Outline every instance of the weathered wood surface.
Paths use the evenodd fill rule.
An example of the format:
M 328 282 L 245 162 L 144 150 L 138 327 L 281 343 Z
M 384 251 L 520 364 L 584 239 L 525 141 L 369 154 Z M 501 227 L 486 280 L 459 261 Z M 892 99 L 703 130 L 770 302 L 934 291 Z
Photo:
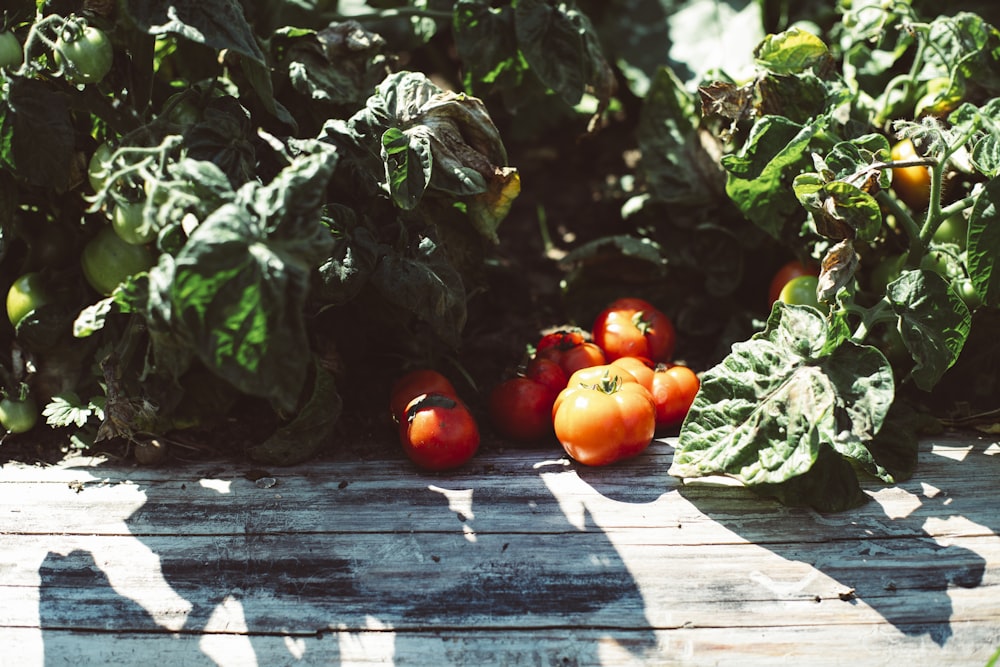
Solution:
M 659 441 L 639 460 L 604 469 L 578 467 L 550 451 L 518 450 L 482 455 L 459 474 L 431 475 L 417 472 L 403 460 L 331 461 L 261 474 L 249 465 L 201 464 L 169 469 L 138 468 L 78 458 L 50 467 L 5 464 L 0 472 L 0 665 L 72 664 L 251 665 L 319 664 L 476 665 L 778 665 L 985 665 L 1000 645 L 1000 438 L 964 434 L 925 441 L 915 479 L 895 487 L 870 484 L 871 504 L 835 516 L 778 506 L 731 484 L 682 484 L 666 475 L 673 449 Z

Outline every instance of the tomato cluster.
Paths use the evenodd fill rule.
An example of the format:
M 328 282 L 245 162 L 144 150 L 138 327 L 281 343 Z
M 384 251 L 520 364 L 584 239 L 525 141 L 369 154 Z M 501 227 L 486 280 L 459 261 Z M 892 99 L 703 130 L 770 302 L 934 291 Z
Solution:
M 607 306 L 596 318 L 590 335 L 578 329 L 556 331 L 542 335 L 524 372 L 495 386 L 489 398 L 489 413 L 493 426 L 500 434 L 514 441 L 535 442 L 554 436 L 572 458 L 587 465 L 603 465 L 636 455 L 648 447 L 655 433 L 681 424 L 699 388 L 697 375 L 689 368 L 670 364 L 676 343 L 676 333 L 670 318 L 646 300 L 622 297 Z

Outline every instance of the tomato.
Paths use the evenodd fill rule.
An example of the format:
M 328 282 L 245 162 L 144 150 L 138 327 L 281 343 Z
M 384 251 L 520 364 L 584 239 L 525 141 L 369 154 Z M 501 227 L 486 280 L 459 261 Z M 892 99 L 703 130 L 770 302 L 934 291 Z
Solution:
M 793 279 L 784 285 L 780 293 L 779 300 L 787 304 L 809 305 L 821 310 L 825 309 L 820 305 L 817 295 L 818 279 L 816 276 L 804 275 Z
M 112 166 L 111 159 L 114 154 L 115 149 L 110 142 L 104 142 L 99 145 L 92 155 L 88 165 L 88 179 L 94 191 L 97 192 L 104 188 L 111 174 Z
M 972 310 L 982 305 L 982 298 L 970 279 L 963 277 L 959 277 L 952 281 L 951 286 L 959 295 L 967 307 Z
M 77 32 L 69 29 L 56 41 L 55 62 L 64 68 L 66 81 L 73 84 L 88 84 L 100 82 L 110 71 L 113 61 L 113 49 L 110 41 L 102 30 L 91 26 L 86 26 Z
M 441 373 L 432 369 L 423 368 L 411 371 L 398 378 L 391 387 L 389 400 L 390 414 L 394 422 L 399 423 L 403 417 L 407 405 L 414 399 L 423 394 L 434 393 L 457 397 L 457 393 L 451 382 Z
M 559 394 L 553 407 L 553 427 L 557 438 L 568 455 L 582 464 L 595 466 L 604 465 L 635 456 L 647 448 L 655 433 L 655 405 L 651 393 L 622 368 L 609 365 L 599 369 L 582 369 L 580 378 L 575 373 L 567 387 Z M 591 377 L 600 374 L 598 383 L 590 382 Z
M 561 330 L 544 334 L 536 346 L 536 354 L 550 348 L 555 347 L 563 349 L 567 349 L 584 343 L 586 339 L 582 331 L 577 329 L 570 329 L 568 330 Z
M 23 61 L 23 52 L 22 47 L 16 36 L 12 33 L 8 31 L 0 32 L 0 68 L 7 68 L 14 69 L 20 66 Z
M 154 263 L 154 255 L 144 246 L 132 245 L 122 240 L 110 226 L 106 226 L 84 246 L 81 256 L 81 264 L 85 278 L 96 291 L 104 295 L 109 295 L 123 282 L 132 275 L 150 269 Z
M 788 282 L 797 277 L 805 275 L 818 276 L 818 269 L 812 265 L 807 265 L 799 260 L 791 260 L 778 269 L 774 275 L 769 286 L 768 296 L 769 298 L 769 307 L 780 298 L 781 291 Z
M 940 223 L 933 236 L 934 241 L 940 243 L 952 243 L 957 245 L 964 250 L 967 244 L 968 228 L 968 223 L 963 214 L 959 213 L 950 216 Z
M 407 406 L 399 426 L 400 441 L 405 453 L 417 466 L 427 470 L 439 471 L 451 469 L 461 466 L 473 457 L 478 449 L 480 437 L 476 421 L 466 406 L 457 397 L 434 393 L 417 396 Z
M 552 392 L 553 398 L 566 386 L 568 378 L 567 374 L 563 369 L 556 361 L 542 357 L 536 357 L 529 362 L 527 366 L 525 375 L 530 378 L 544 385 Z
M 156 237 L 156 230 L 145 221 L 144 212 L 145 202 L 118 202 L 112 213 L 112 227 L 117 235 L 125 242 L 134 245 L 142 245 L 152 242 Z
M 22 400 L 11 398 L 0 399 L 0 424 L 9 433 L 14 434 L 23 433 L 31 430 L 37 422 L 39 417 L 39 410 L 34 400 L 30 396 Z
M 552 408 L 558 392 L 554 393 L 552 389 L 541 382 L 528 377 L 519 376 L 501 382 L 491 391 L 488 401 L 488 409 L 491 421 L 495 429 L 504 436 L 516 441 L 527 442 L 539 440 L 553 433 L 552 418 Z
M 687 415 L 700 387 L 700 381 L 694 371 L 685 366 L 675 365 L 668 368 L 657 369 L 652 380 L 652 393 L 656 409 L 656 425 L 658 429 L 671 427 L 681 424 Z
M 642 358 L 626 356 L 614 360 L 610 364 L 624 369 L 634 377 L 636 381 L 647 389 L 652 390 L 652 383 L 654 375 L 654 369 L 650 361 Z
M 608 361 L 627 356 L 647 358 L 654 362 L 668 361 L 674 352 L 676 333 L 671 320 L 661 311 L 647 301 L 636 298 L 623 298 L 613 302 L 596 317 L 592 333 L 594 342 L 603 350 Z
M 536 354 L 536 358 L 551 360 L 559 364 L 567 376 L 572 375 L 577 370 L 606 363 L 606 358 L 603 350 L 593 342 L 585 341 L 575 344 L 569 340 L 557 345 L 551 345 L 540 350 Z
M 16 279 L 9 289 L 7 296 L 6 305 L 8 317 L 12 325 L 16 328 L 21 321 L 30 313 L 38 308 L 51 302 L 51 295 L 40 274 L 36 272 L 29 272 Z
M 892 167 L 891 187 L 898 197 L 911 208 L 918 211 L 926 208 L 928 204 L 930 195 L 931 177 L 929 168 L 922 166 Z M 905 161 L 919 158 L 911 139 L 903 139 L 895 144 L 891 150 L 891 157 L 893 161 Z

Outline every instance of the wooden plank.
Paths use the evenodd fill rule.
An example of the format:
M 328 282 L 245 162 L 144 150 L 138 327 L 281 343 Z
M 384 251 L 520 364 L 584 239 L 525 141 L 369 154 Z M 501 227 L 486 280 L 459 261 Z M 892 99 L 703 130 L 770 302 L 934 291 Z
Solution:
M 364 461 L 332 460 L 270 472 L 265 484 L 248 478 L 249 465 L 202 464 L 172 469 L 138 469 L 70 461 L 51 467 L 4 465 L 0 471 L 0 646 L 19 646 L 18 666 L 70 659 L 76 664 L 192 663 L 287 664 L 307 655 L 311 664 L 469 664 L 706 664 L 723 659 L 748 664 L 872 662 L 872 649 L 888 663 L 921 657 L 921 663 L 982 665 L 1000 643 L 1000 542 L 994 490 L 1000 475 L 1000 448 L 995 439 L 964 436 L 924 442 L 917 477 L 898 486 L 866 485 L 875 502 L 835 516 L 779 506 L 732 485 L 683 484 L 665 475 L 673 450 L 661 441 L 639 460 L 611 468 L 586 469 L 544 450 L 488 452 L 468 470 L 438 475 L 419 473 L 402 460 Z

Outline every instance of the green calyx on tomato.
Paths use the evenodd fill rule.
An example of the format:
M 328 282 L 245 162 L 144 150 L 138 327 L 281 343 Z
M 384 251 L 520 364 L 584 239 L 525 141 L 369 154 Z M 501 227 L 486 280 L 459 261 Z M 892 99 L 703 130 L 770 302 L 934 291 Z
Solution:
M 81 255 L 81 264 L 85 278 L 96 291 L 106 296 L 111 294 L 120 284 L 133 275 L 147 270 L 154 265 L 154 257 L 151 251 L 144 246 L 130 244 L 121 239 L 110 226 L 106 226 L 86 244 Z
M 6 301 L 7 314 L 12 325 L 16 328 L 25 317 L 35 310 L 51 302 L 52 297 L 40 274 L 36 272 L 29 272 L 16 279 L 9 289 Z
M 110 72 L 113 62 L 113 49 L 110 41 L 103 31 L 92 26 L 71 26 L 67 27 L 56 42 L 55 49 L 55 61 L 63 69 L 66 80 L 73 84 L 91 84 L 99 82 Z
M 0 68 L 17 68 L 23 63 L 23 50 L 21 45 L 16 36 L 9 31 L 0 32 Z
M 9 433 L 14 434 L 25 433 L 35 427 L 39 417 L 39 412 L 36 402 L 28 395 L 22 400 L 6 397 L 0 400 L 0 425 Z

